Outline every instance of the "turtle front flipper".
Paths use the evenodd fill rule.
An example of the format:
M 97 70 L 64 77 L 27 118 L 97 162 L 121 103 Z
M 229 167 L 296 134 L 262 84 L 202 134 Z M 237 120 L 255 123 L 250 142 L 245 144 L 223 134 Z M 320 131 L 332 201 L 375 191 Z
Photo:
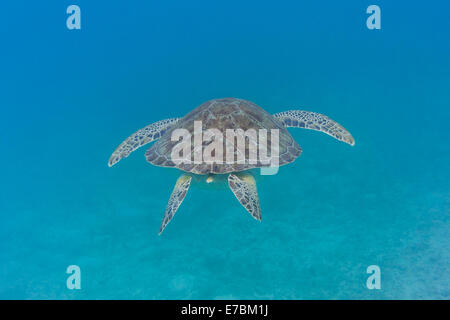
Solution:
M 261 214 L 259 198 L 257 192 L 256 183 L 254 178 L 252 175 L 245 173 L 233 173 L 228 176 L 228 183 L 230 188 L 236 197 L 239 201 L 250 214 L 257 220 L 261 220 Z
M 168 129 L 172 126 L 179 121 L 179 118 L 170 118 L 153 123 L 139 130 L 130 136 L 120 144 L 111 156 L 108 162 L 109 168 L 115 164 L 123 158 L 127 158 L 130 153 L 143 146 L 151 142 L 160 138 L 163 134 Z
M 190 186 L 192 178 L 190 175 L 182 174 L 178 179 L 176 183 L 167 205 L 162 222 L 159 232 L 160 235 L 171 220 L 175 214 L 185 197 Z
M 320 131 L 325 133 L 339 140 L 349 144 L 353 146 L 355 143 L 355 141 L 351 134 L 341 125 L 328 117 L 322 114 L 317 113 L 308 111 L 296 110 L 290 110 L 288 111 L 282 112 L 272 115 L 276 118 L 286 127 L 296 127 L 310 129 Z

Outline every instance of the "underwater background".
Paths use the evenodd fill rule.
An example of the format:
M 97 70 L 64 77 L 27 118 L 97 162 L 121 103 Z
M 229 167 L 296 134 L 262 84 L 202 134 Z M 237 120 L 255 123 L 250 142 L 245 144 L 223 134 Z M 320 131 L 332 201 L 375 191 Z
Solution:
M 121 1 L 3 1 L 0 10 L 0 104 L 1 108 L 0 259 L 0 299 L 450 299 L 450 151 L 449 147 L 450 83 L 450 3 L 443 1 L 289 1 Z M 342 124 L 357 140 L 354 148 L 319 132 L 292 128 L 288 129 L 303 149 L 301 157 L 272 176 L 256 176 L 262 211 L 262 222 L 255 221 L 241 206 L 226 185 L 194 183 L 176 215 L 160 237 L 158 231 L 170 193 L 180 172 L 176 170 L 152 166 L 144 160 L 145 146 L 109 169 L 107 160 L 116 147 L 134 131 L 158 120 L 184 115 L 208 99 L 234 97 L 250 100 L 272 113 L 296 108 L 323 113 Z M 81 7 L 81 30 L 66 29 L 66 8 L 73 3 Z M 381 30 L 368 30 L 366 8 L 373 3 L 381 7 Z M 381 270 L 381 290 L 368 290 L 366 267 L 377 264 Z M 81 290 L 69 290 L 66 286 L 68 265 L 81 267 Z

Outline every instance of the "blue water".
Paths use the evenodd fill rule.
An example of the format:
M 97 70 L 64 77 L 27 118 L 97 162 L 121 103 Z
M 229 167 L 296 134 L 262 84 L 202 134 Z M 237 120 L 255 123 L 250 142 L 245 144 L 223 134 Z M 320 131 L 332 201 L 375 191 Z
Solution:
M 7 1 L 0 10 L 0 104 L 1 108 L 0 259 L 0 298 L 7 299 L 342 299 L 450 299 L 450 151 L 449 147 L 450 81 L 449 3 L 442 1 L 379 1 L 254 1 L 130 1 L 122 2 L 76 1 Z M 353 148 L 316 131 L 289 129 L 303 149 L 302 156 L 273 176 L 257 177 L 263 220 L 259 224 L 243 209 L 226 186 L 207 187 L 195 182 L 178 212 L 161 237 L 157 234 L 169 195 L 179 174 L 177 170 L 152 166 L 145 161 L 143 147 L 110 169 L 106 163 L 114 148 L 132 132 L 154 121 L 183 115 L 208 99 L 233 96 L 253 101 L 271 113 L 297 108 L 324 113 L 344 125 L 355 136 L 356 144 Z M 382 10 L 382 30 L 367 30 L 365 9 L 371 4 L 378 4 Z M 66 29 L 66 7 L 74 3 L 81 7 L 82 30 Z M 73 264 L 81 268 L 81 291 L 66 288 L 66 267 Z M 368 265 L 378 265 L 381 270 L 381 290 L 368 290 L 366 284 Z

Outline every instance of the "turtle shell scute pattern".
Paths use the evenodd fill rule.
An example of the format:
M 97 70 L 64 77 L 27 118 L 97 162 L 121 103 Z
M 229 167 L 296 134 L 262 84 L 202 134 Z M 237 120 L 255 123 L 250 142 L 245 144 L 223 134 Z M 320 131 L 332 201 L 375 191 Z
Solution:
M 286 129 L 281 122 L 263 109 L 249 101 L 233 98 L 226 98 L 207 101 L 189 113 L 168 130 L 161 137 L 158 141 L 147 150 L 146 155 L 147 161 L 156 166 L 169 167 L 175 167 L 181 170 L 197 174 L 222 174 L 243 171 L 255 168 L 269 166 L 262 164 L 259 160 L 255 163 L 252 163 L 246 158 L 244 163 L 238 163 L 228 164 L 223 161 L 223 163 L 209 163 L 203 162 L 198 164 L 190 163 L 174 163 L 171 159 L 171 153 L 173 148 L 179 141 L 171 141 L 172 132 L 177 129 L 187 129 L 193 137 L 194 131 L 194 121 L 202 121 L 202 126 L 203 132 L 207 129 L 214 128 L 218 129 L 223 135 L 223 140 L 226 140 L 226 129 L 241 129 L 245 131 L 249 129 L 255 129 L 257 133 L 259 129 L 267 129 L 267 148 L 270 153 L 271 141 L 270 129 L 279 129 L 279 166 L 284 165 L 294 161 L 301 153 L 301 148 Z M 226 152 L 225 141 L 223 145 L 224 161 Z M 248 144 L 251 139 L 248 139 L 246 146 L 246 154 L 248 154 Z M 193 139 L 191 139 L 191 151 L 194 147 Z

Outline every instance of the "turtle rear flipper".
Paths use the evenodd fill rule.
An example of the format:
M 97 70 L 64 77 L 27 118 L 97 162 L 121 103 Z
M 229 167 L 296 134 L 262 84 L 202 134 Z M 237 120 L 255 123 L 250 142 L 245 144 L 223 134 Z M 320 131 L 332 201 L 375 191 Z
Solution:
M 254 178 L 252 175 L 245 173 L 238 174 L 230 174 L 228 177 L 228 183 L 230 188 L 236 197 L 239 201 L 250 214 L 256 219 L 260 221 L 261 219 L 261 213 L 259 199 L 257 192 L 256 183 Z
M 111 167 L 122 159 L 128 157 L 130 153 L 143 146 L 151 142 L 160 138 L 165 132 L 169 128 L 179 121 L 179 118 L 170 118 L 153 123 L 137 131 L 121 143 L 113 153 L 110 158 L 108 162 L 109 167 Z
M 178 179 L 171 195 L 165 211 L 161 226 L 159 232 L 159 236 L 163 231 L 164 229 L 171 220 L 175 214 L 185 197 L 190 186 L 192 178 L 190 175 L 182 174 Z
M 353 146 L 355 143 L 353 136 L 341 125 L 335 121 L 326 116 L 325 115 L 313 112 L 300 110 L 291 110 L 283 112 L 277 113 L 273 115 L 276 118 L 286 127 L 296 127 L 310 129 L 320 131 L 325 133 L 333 137 L 338 140 L 342 141 L 349 144 Z

